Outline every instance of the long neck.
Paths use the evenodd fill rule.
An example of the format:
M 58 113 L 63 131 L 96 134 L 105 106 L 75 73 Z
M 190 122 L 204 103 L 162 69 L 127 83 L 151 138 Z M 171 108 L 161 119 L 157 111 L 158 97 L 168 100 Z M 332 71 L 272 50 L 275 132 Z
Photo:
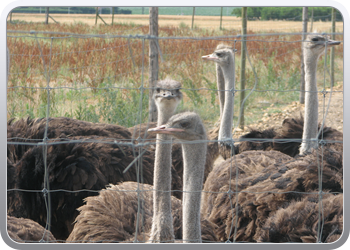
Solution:
M 303 138 L 302 136 L 303 141 L 300 148 L 300 154 L 303 154 L 311 150 L 311 148 L 317 148 L 317 141 L 310 141 L 310 139 L 315 139 L 317 135 L 318 131 L 318 104 L 317 83 L 316 79 L 317 63 L 317 58 L 312 58 L 305 56 L 304 62 L 305 64 L 305 106 L 304 121 Z
M 218 139 L 220 140 L 230 138 L 232 137 L 233 118 L 234 104 L 234 96 L 232 92 L 229 90 L 234 89 L 235 85 L 235 80 L 234 63 L 232 62 L 230 67 L 222 67 L 222 69 L 225 81 L 225 99 L 222 117 L 220 124 L 220 127 Z
M 154 174 L 153 217 L 150 241 L 153 242 L 174 242 L 174 236 L 173 221 L 171 211 L 171 155 L 172 145 L 169 143 L 171 138 L 170 135 L 161 134 L 157 134 L 157 141 L 155 153 Z M 165 110 L 159 109 L 158 116 L 158 126 L 165 124 L 175 111 L 167 112 Z
M 206 143 L 201 143 L 187 144 L 183 143 L 182 146 L 182 150 L 184 161 L 183 192 L 183 243 L 201 243 L 200 213 L 201 201 L 201 194 L 203 182 L 205 160 L 206 158 L 206 152 L 207 148 Z
M 220 118 L 222 118 L 223 108 L 224 110 L 225 96 L 225 81 L 223 73 L 220 65 L 218 64 L 216 64 L 216 68 L 217 84 L 218 93 L 220 105 Z

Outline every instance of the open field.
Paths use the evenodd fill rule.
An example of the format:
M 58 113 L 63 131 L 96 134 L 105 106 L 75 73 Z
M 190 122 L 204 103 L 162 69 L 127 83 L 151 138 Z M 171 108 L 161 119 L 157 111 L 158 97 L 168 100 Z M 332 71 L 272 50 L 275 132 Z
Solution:
M 136 123 L 145 121 L 148 113 L 148 67 L 149 53 L 147 39 L 143 47 L 141 39 L 111 38 L 86 38 L 62 35 L 40 34 L 36 38 L 32 35 L 25 35 L 8 32 L 8 45 L 11 55 L 11 63 L 8 87 L 8 118 L 29 116 L 34 117 L 46 116 L 47 106 L 47 69 L 49 65 L 50 105 L 50 116 L 66 116 L 96 122 L 117 123 L 124 126 L 132 126 Z M 215 66 L 211 63 L 202 61 L 201 56 L 211 53 L 218 44 L 224 42 L 236 47 L 236 87 L 239 92 L 241 44 L 241 40 L 216 38 L 215 37 L 235 34 L 240 31 L 233 29 L 218 29 L 190 28 L 191 17 L 185 16 L 161 16 L 159 33 L 161 37 L 214 37 L 210 39 L 166 39 L 158 41 L 163 55 L 159 65 L 159 78 L 171 77 L 183 83 L 184 100 L 178 110 L 193 110 L 199 113 L 210 127 L 217 121 L 219 112 L 216 85 Z M 253 35 L 262 32 L 263 27 L 257 32 L 250 30 L 247 45 L 250 63 L 247 63 L 245 94 L 248 94 L 253 87 L 256 91 L 245 101 L 245 120 L 247 125 L 254 124 L 266 113 L 279 113 L 288 105 L 299 98 L 301 42 L 300 35 L 277 35 L 258 38 Z M 80 34 L 148 34 L 148 15 L 115 15 L 116 24 L 112 26 L 102 24 L 94 25 L 94 15 L 52 15 L 60 24 L 52 23 L 46 25 L 42 23 L 43 15 L 21 15 L 13 14 L 12 20 L 23 20 L 28 17 L 27 22 L 8 22 L 8 30 L 47 31 Z M 343 84 L 343 45 L 335 47 L 335 85 Z M 320 89 L 330 85 L 328 74 L 324 80 L 324 56 L 319 60 L 318 75 Z M 202 23 L 212 24 L 218 21 L 218 17 L 209 17 L 201 16 Z M 289 23 L 297 24 L 298 22 L 271 21 L 270 28 Z M 238 120 L 239 98 L 235 98 L 235 124 Z M 231 16 L 228 20 L 239 28 L 240 20 Z M 323 25 L 322 33 L 331 23 L 317 22 Z M 264 33 L 279 33 L 275 28 Z M 142 96 L 140 89 L 142 82 L 145 89 Z M 174 23 L 175 19 L 179 24 L 168 25 L 163 22 Z M 343 37 L 339 35 L 335 38 L 342 41 Z M 283 32 L 292 32 L 291 28 Z M 273 103 L 274 109 L 268 109 Z M 138 109 L 142 103 L 142 110 Z
M 273 20 L 269 21 L 248 21 L 248 30 L 256 32 L 266 32 L 272 30 L 278 32 L 300 32 L 302 29 L 302 22 L 298 21 L 288 21 Z M 57 22 L 71 24 L 82 22 L 89 25 L 95 25 L 95 15 L 87 14 L 50 14 Z M 181 25 L 186 25 L 191 27 L 192 21 L 192 16 L 159 15 L 159 26 L 171 26 L 178 27 Z M 114 22 L 118 23 L 142 25 L 149 25 L 149 15 L 114 15 Z M 220 25 L 220 16 L 195 16 L 194 25 L 199 28 L 215 29 L 219 29 Z M 12 13 L 12 20 L 19 20 L 29 22 L 44 22 L 45 18 L 45 14 L 28 14 Z M 233 16 L 224 16 L 222 22 L 222 28 L 229 29 L 240 31 L 241 27 L 241 19 Z M 313 23 L 313 29 L 320 30 L 323 32 L 329 32 L 331 28 L 331 22 L 324 22 L 318 21 Z M 112 24 L 112 15 L 103 14 L 101 15 L 107 24 Z M 337 22 L 336 27 L 338 32 L 342 32 L 343 29 L 342 22 Z M 103 24 L 99 18 L 98 20 L 98 24 Z M 50 19 L 49 22 L 53 23 L 54 21 Z

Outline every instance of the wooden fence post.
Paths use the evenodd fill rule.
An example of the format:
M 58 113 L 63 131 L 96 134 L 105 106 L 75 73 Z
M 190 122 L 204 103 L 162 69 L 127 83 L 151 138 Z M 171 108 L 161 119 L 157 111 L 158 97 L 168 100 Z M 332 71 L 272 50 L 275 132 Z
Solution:
M 305 75 L 304 62 L 304 58 L 303 53 L 304 55 L 303 46 L 303 42 L 301 44 L 301 67 L 300 89 L 299 100 L 300 104 L 304 104 L 305 102 Z M 302 41 L 306 41 L 305 40 L 306 38 L 308 19 L 308 7 L 303 7 L 302 16 L 303 27 L 302 30 Z
M 245 97 L 245 91 L 244 93 L 246 79 L 245 78 L 246 58 L 246 49 L 245 51 L 246 46 L 247 22 L 247 7 L 242 7 L 242 28 L 241 33 L 242 37 L 241 50 L 241 70 L 240 75 L 241 73 L 240 90 L 241 88 L 240 97 L 240 109 L 238 109 L 242 111 L 242 113 L 238 115 L 240 115 L 239 124 L 239 128 L 244 129 L 245 120 L 244 119 L 244 105 L 243 101 Z
M 113 26 L 114 18 L 114 7 L 112 7 L 112 24 Z
M 222 30 L 222 19 L 223 11 L 223 7 L 221 7 L 220 20 L 220 30 Z
M 149 98 L 149 122 L 153 122 L 157 121 L 157 109 L 154 102 L 153 98 L 153 89 L 158 79 L 158 55 L 157 40 L 150 39 L 149 42 Z M 149 10 L 149 35 L 154 36 L 158 37 L 158 7 L 150 7 Z
M 335 48 L 333 47 L 331 47 L 331 60 L 330 64 L 331 69 L 330 70 L 331 76 L 331 80 L 332 88 L 334 85 L 334 64 L 335 52 Z M 335 40 L 336 24 L 336 9 L 334 8 L 332 8 L 332 34 L 331 36 L 332 40 Z
M 98 9 L 100 8 L 96 7 L 96 13 L 95 22 L 95 26 L 97 23 L 98 13 Z
M 194 23 L 195 7 L 193 7 L 192 23 L 191 28 L 192 29 L 193 29 Z
M 45 24 L 48 24 L 49 16 L 49 7 L 46 7 L 45 18 Z

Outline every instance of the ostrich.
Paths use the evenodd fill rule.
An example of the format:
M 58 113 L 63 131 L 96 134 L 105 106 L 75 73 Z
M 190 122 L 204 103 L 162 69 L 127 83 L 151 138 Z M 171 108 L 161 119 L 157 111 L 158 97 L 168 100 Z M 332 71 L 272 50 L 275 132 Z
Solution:
M 297 156 L 295 160 L 282 153 L 274 151 L 267 152 L 259 151 L 249 151 L 241 153 L 245 150 L 253 149 L 274 150 L 277 144 L 282 152 L 280 143 L 250 143 L 250 145 L 241 142 L 239 149 L 240 154 L 230 159 L 213 169 L 205 182 L 202 209 L 202 214 L 211 222 L 217 225 L 217 236 L 220 241 L 232 240 L 245 241 L 256 241 L 263 223 L 269 215 L 274 213 L 281 206 L 286 206 L 292 201 L 302 198 L 293 192 L 311 192 L 318 188 L 318 163 L 324 165 L 322 184 L 325 189 L 337 192 L 342 192 L 342 147 L 332 142 L 304 157 Z M 302 130 L 302 122 L 290 119 L 284 122 L 284 130 L 281 136 L 273 129 L 261 132 L 253 131 L 244 138 L 256 137 L 263 138 L 292 138 L 285 135 L 292 135 L 301 137 Z M 328 128 L 323 131 L 323 140 L 332 136 L 341 137 L 341 133 Z M 295 157 L 295 145 L 289 145 L 287 151 Z M 283 191 L 292 192 L 288 194 L 274 195 L 274 191 L 278 193 Z M 236 187 L 243 192 L 236 195 L 229 190 L 236 191 Z M 267 162 L 261 166 L 262 158 Z M 258 193 L 266 190 L 267 195 Z M 272 158 L 268 159 L 270 154 Z
M 90 241 L 97 242 L 115 242 L 126 241 L 134 238 L 139 239 L 134 232 L 148 232 L 152 224 L 157 223 L 154 219 L 150 219 L 155 212 L 152 205 L 154 201 L 152 194 L 154 187 L 145 184 L 141 185 L 137 183 L 127 183 L 125 182 L 118 185 L 112 185 L 108 188 L 100 192 L 99 196 L 86 198 L 86 204 L 79 209 L 80 213 L 77 218 L 72 232 L 67 241 L 70 242 L 86 242 Z M 182 203 L 182 214 L 181 211 L 181 201 L 175 197 L 171 197 L 171 210 L 173 219 L 170 223 L 174 224 L 174 234 L 176 239 L 181 239 L 186 242 L 216 241 L 213 224 L 205 220 L 200 218 L 200 206 L 206 150 L 207 147 L 205 142 L 206 136 L 205 130 L 198 115 L 189 112 L 172 116 L 166 124 L 149 130 L 150 133 L 169 134 L 181 140 L 182 144 L 182 151 L 184 159 L 184 193 Z M 143 221 L 144 229 L 135 224 L 138 207 L 141 208 L 140 214 L 144 214 Z M 116 190 L 135 190 L 136 188 L 137 192 L 124 192 L 120 195 Z M 180 229 L 181 221 L 182 216 L 182 229 L 183 233 L 182 238 Z M 151 233 L 150 242 L 154 241 L 151 229 Z M 164 204 L 161 200 L 159 206 Z M 148 240 L 147 236 L 142 240 Z M 174 241 L 170 238 L 169 242 Z
M 216 167 L 209 175 L 203 189 L 207 195 L 203 197 L 202 215 L 217 226 L 216 235 L 219 241 L 246 241 L 250 242 L 259 241 L 264 224 L 268 218 L 274 215 L 281 208 L 286 208 L 295 201 L 298 201 L 313 193 L 319 193 L 319 188 L 336 193 L 342 193 L 343 189 L 342 160 L 342 151 L 339 151 L 335 144 L 327 147 L 318 149 L 309 154 L 302 157 L 292 158 L 280 152 L 272 151 L 246 151 Z M 305 226 L 309 226 L 309 221 L 305 221 Z M 261 167 L 262 158 L 265 162 Z M 320 174 L 320 166 L 322 166 L 322 171 Z M 269 154 L 272 159 L 268 159 Z
M 301 146 L 300 147 L 300 154 L 304 154 L 311 151 L 312 148 L 318 148 L 318 141 L 316 140 L 311 141 L 311 139 L 316 139 L 318 132 L 318 102 L 317 83 L 316 78 L 317 66 L 317 62 L 320 55 L 324 53 L 326 48 L 340 44 L 340 42 L 331 40 L 326 36 L 321 35 L 317 34 L 308 35 L 306 41 L 303 46 L 304 53 L 305 75 L 305 103 L 304 126 Z
M 93 190 L 100 190 L 110 183 L 115 184 L 122 181 L 136 181 L 140 177 L 140 182 L 153 184 L 153 172 L 155 155 L 153 151 L 144 151 L 142 157 L 142 176 L 135 167 L 130 168 L 127 172 L 123 173 L 124 169 L 133 163 L 138 154 L 133 148 L 121 142 L 130 138 L 130 132 L 117 125 L 97 124 L 66 118 L 50 118 L 47 137 L 60 137 L 55 139 L 48 140 L 47 155 L 43 153 L 43 146 L 24 148 L 20 145 L 13 149 L 11 144 L 8 150 L 9 161 L 8 167 L 11 171 L 15 168 L 16 176 L 12 178 L 18 184 L 11 184 L 11 187 L 33 190 L 45 190 L 44 182 L 45 164 L 43 160 L 46 155 L 51 190 L 67 190 L 71 191 L 84 190 L 92 190 L 74 193 L 56 192 L 51 193 L 51 205 L 53 215 L 51 219 L 51 230 L 57 239 L 66 239 L 73 228 L 72 224 L 78 213 L 75 209 L 83 205 L 83 199 L 88 196 L 97 195 Z M 39 192 L 27 193 L 10 191 L 8 197 L 8 213 L 14 216 L 31 218 L 44 226 L 48 223 L 47 219 L 45 202 L 48 197 Z M 22 138 L 26 140 L 43 138 L 46 125 L 46 119 L 23 119 L 8 126 L 8 134 L 15 138 Z M 157 100 L 165 107 L 171 105 L 174 109 L 181 98 L 181 93 L 177 87 L 172 90 L 166 90 L 171 85 L 180 83 L 165 81 L 158 83 L 159 91 Z M 173 190 L 182 190 L 181 180 L 174 168 L 170 167 L 171 179 L 167 180 Z M 80 141 L 77 143 L 64 143 L 73 140 Z M 18 161 L 15 166 L 11 158 Z M 168 91 L 170 95 L 162 95 Z
M 124 182 L 117 185 L 109 185 L 107 188 L 100 191 L 98 196 L 90 196 L 85 199 L 86 204 L 79 208 L 79 214 L 75 220 L 74 227 L 66 242 L 71 243 L 128 243 L 137 242 L 135 243 L 149 242 L 151 228 L 153 215 L 153 186 L 146 184 L 139 184 L 135 182 Z M 173 221 L 172 220 L 176 242 L 182 239 L 182 204 L 181 200 L 171 195 L 171 209 Z M 201 220 L 202 230 L 202 242 L 218 242 L 214 232 L 215 229 L 214 224 L 204 219 Z
M 172 165 L 171 154 L 172 147 L 170 139 L 172 139 L 167 135 L 157 134 L 157 142 L 155 151 L 154 172 L 154 178 L 153 185 L 155 190 L 153 200 L 153 220 L 150 241 L 153 242 L 174 242 L 174 233 L 171 212 L 171 163 Z M 167 122 L 174 113 L 179 103 L 182 98 L 182 94 L 179 89 L 181 86 L 179 82 L 171 80 L 167 80 L 161 84 L 158 82 L 153 96 L 158 112 L 158 116 L 157 125 L 159 126 Z
M 154 133 L 148 133 L 147 130 L 157 126 L 157 122 L 153 122 L 149 123 L 145 123 L 136 125 L 128 129 L 134 139 L 139 137 L 148 141 L 156 140 L 157 135 Z M 205 165 L 204 182 L 212 169 L 214 162 L 219 155 L 219 149 L 217 143 L 213 142 L 209 142 L 207 146 L 206 164 Z M 176 171 L 182 182 L 183 170 L 183 158 L 181 152 L 181 144 L 177 143 L 173 143 L 171 152 L 172 152 L 171 158 L 173 167 Z M 173 95 L 182 95 L 178 89 L 180 89 L 181 85 L 175 81 L 172 80 L 168 82 L 167 91 L 171 90 Z M 208 131 L 208 138 L 212 141 L 217 140 L 217 127 L 212 130 Z M 181 192 L 173 191 L 173 195 L 179 198 L 183 197 Z M 165 111 L 165 114 L 170 117 L 172 113 L 169 113 L 169 111 Z M 149 150 L 155 150 L 154 145 L 151 145 Z M 159 91 L 159 86 L 156 86 L 155 90 Z M 159 96 L 162 95 L 156 92 L 154 92 Z
M 192 243 L 197 242 L 201 242 L 200 211 L 201 193 L 203 182 L 205 159 L 207 147 L 205 142 L 206 138 L 206 132 L 201 120 L 197 114 L 189 112 L 185 112 L 174 116 L 166 124 L 153 129 L 149 129 L 150 132 L 154 132 L 162 134 L 169 134 L 183 141 L 182 146 L 182 152 L 184 159 L 184 164 L 183 189 L 184 193 L 183 198 L 183 241 Z M 200 141 L 197 143 L 189 143 L 184 141 Z
M 253 130 L 249 133 L 241 137 L 242 142 L 238 146 L 237 152 L 241 152 L 254 149 L 277 150 L 288 154 L 294 157 L 298 154 L 302 155 L 311 151 L 312 148 L 318 148 L 318 141 L 314 139 L 318 136 L 318 131 L 322 130 L 319 135 L 318 139 L 342 140 L 342 133 L 328 127 L 321 127 L 321 124 L 318 124 L 318 102 L 316 78 L 317 62 L 320 56 L 324 53 L 326 48 L 340 44 L 340 42 L 331 40 L 326 36 L 313 33 L 313 34 L 308 35 L 303 47 L 304 53 L 305 75 L 305 111 L 304 118 L 288 118 L 283 121 L 281 131 L 273 128 L 263 131 Z M 250 138 L 277 139 L 273 142 L 267 142 L 263 143 L 259 142 L 242 141 Z M 278 140 L 291 139 L 302 139 L 302 143 L 296 142 L 287 142 L 279 143 Z
M 216 63 L 217 80 L 217 84 L 219 92 L 220 110 L 220 126 L 218 136 L 220 146 L 219 150 L 221 155 L 223 155 L 224 159 L 229 158 L 231 154 L 231 149 L 225 141 L 232 138 L 233 117 L 234 109 L 234 93 L 231 92 L 235 90 L 235 68 L 234 53 L 233 49 L 223 44 L 219 44 L 214 52 L 210 55 L 202 56 L 202 59 L 212 61 Z M 224 146 L 228 146 L 224 148 Z
M 343 228 L 343 194 L 334 195 L 332 194 L 324 194 L 321 201 L 317 195 L 311 195 L 299 201 L 293 201 L 285 208 L 280 208 L 271 216 L 267 219 L 257 239 L 258 242 L 299 242 L 310 243 L 323 242 L 330 243 L 336 241 L 341 236 Z M 319 212 L 321 212 L 322 224 L 319 224 Z M 322 226 L 324 230 L 320 231 L 320 226 Z
M 52 234 L 36 222 L 29 219 L 22 218 L 18 218 L 11 216 L 7 215 L 7 232 L 10 238 L 15 241 L 19 243 L 36 243 L 43 242 L 54 243 L 57 241 Z
M 12 144 L 18 142 L 33 143 L 38 142 L 42 142 L 44 138 L 67 138 L 75 136 L 100 136 L 108 138 L 114 138 L 120 141 L 131 140 L 131 135 L 129 131 L 123 127 L 118 125 L 102 124 L 83 121 L 71 118 L 63 117 L 42 118 L 32 119 L 28 117 L 14 121 L 14 119 L 10 119 L 7 124 L 7 134 L 8 142 L 12 142 L 7 147 L 7 153 L 9 158 L 15 163 L 21 159 L 21 158 L 28 149 L 32 148 L 32 146 L 23 144 Z M 47 125 L 47 135 L 45 133 Z
M 8 191 L 8 212 L 11 216 L 29 218 L 44 226 L 49 222 L 50 230 L 57 239 L 66 239 L 73 228 L 72 224 L 78 213 L 76 209 L 83 205 L 83 199 L 88 196 L 97 195 L 97 191 L 102 189 L 110 183 L 117 183 L 123 181 L 135 181 L 139 178 L 144 183 L 153 184 L 153 171 L 154 153 L 147 151 L 142 155 L 142 176 L 139 172 L 138 168 L 132 167 L 124 174 L 124 169 L 133 163 L 139 153 L 128 146 L 117 143 L 104 137 L 90 137 L 74 136 L 72 137 L 47 140 L 48 145 L 45 153 L 45 146 L 37 146 L 29 149 L 15 165 L 15 190 Z M 50 218 L 47 213 L 47 205 L 49 201 L 51 209 Z M 26 192 L 16 191 L 16 189 L 32 190 L 36 192 Z M 45 173 L 47 173 L 48 183 L 46 183 Z M 72 141 L 77 141 L 77 143 L 68 143 Z M 172 178 L 176 177 L 175 171 Z M 178 179 L 179 184 L 181 189 L 181 184 Z

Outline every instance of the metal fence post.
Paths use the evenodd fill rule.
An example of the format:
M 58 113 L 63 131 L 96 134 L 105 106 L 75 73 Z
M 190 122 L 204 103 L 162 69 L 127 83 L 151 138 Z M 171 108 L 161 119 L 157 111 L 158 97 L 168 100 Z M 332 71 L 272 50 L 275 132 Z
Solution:
M 242 37 L 241 50 L 241 70 L 240 75 L 241 73 L 240 90 L 241 88 L 240 97 L 240 109 L 242 112 L 240 116 L 239 128 L 244 129 L 244 123 L 245 125 L 244 116 L 244 107 L 243 109 L 244 104 L 243 101 L 245 97 L 245 91 L 244 93 L 246 79 L 245 78 L 246 58 L 246 49 L 245 51 L 246 45 L 247 24 L 247 7 L 242 7 L 242 29 L 241 33 Z
M 330 64 L 331 70 L 330 68 L 331 78 L 331 85 L 334 86 L 334 68 L 335 52 L 335 48 L 333 47 L 331 47 L 331 60 Z M 335 8 L 332 8 L 332 34 L 331 36 L 332 40 L 335 40 L 336 24 L 336 12 Z

